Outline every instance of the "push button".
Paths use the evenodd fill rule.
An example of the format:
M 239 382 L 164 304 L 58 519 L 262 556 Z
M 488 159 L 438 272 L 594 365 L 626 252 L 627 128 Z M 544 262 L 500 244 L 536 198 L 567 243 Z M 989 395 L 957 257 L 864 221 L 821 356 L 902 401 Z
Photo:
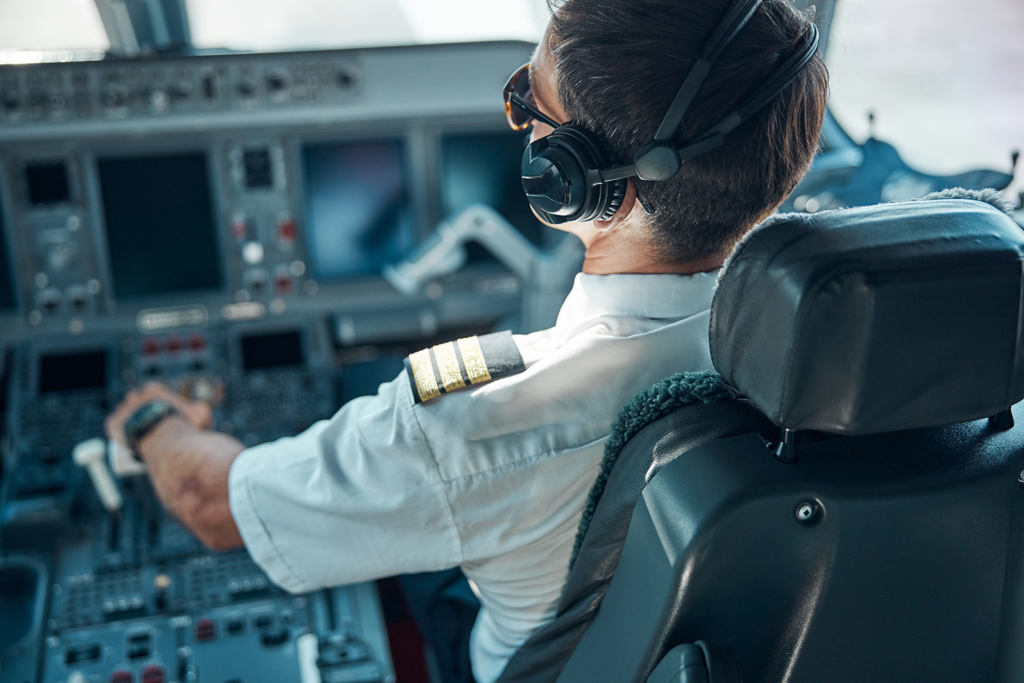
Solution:
M 214 621 L 208 618 L 197 620 L 195 632 L 197 641 L 208 641 L 214 639 L 216 636 L 216 629 Z
M 297 228 L 293 220 L 289 217 L 282 217 L 278 223 L 278 237 L 281 242 L 286 245 L 291 245 L 297 237 Z
M 146 337 L 142 343 L 142 349 L 143 355 L 151 357 L 159 354 L 161 347 L 159 339 L 152 337 Z

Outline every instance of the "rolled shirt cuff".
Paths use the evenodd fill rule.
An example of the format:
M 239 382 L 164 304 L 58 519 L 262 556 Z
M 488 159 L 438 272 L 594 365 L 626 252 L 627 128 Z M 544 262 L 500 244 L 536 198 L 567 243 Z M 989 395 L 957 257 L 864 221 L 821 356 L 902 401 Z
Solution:
M 292 593 L 308 592 L 316 588 L 313 584 L 301 578 L 288 563 L 275 544 L 269 530 L 258 512 L 249 483 L 251 472 L 260 455 L 247 448 L 236 458 L 229 471 L 229 503 L 231 512 L 247 549 L 253 559 L 278 586 Z

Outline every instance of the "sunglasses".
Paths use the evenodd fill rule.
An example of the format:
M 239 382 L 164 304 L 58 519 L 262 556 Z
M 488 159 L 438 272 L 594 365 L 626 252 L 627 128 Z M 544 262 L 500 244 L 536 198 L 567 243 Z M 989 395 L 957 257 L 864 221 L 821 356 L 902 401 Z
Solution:
M 554 128 L 558 128 L 559 124 L 539 111 L 532 90 L 529 79 L 530 64 L 527 63 L 514 72 L 506 84 L 503 91 L 506 115 L 509 126 L 516 131 L 526 130 L 535 120 Z

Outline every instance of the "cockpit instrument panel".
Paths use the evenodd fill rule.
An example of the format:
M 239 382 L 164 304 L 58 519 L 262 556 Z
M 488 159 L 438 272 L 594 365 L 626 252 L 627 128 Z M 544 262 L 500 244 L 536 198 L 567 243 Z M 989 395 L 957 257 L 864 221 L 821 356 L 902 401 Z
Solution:
M 78 334 L 130 324 L 150 334 L 208 322 L 264 320 L 288 312 L 339 318 L 395 308 L 399 316 L 413 311 L 410 328 L 435 329 L 510 314 L 518 304 L 518 284 L 491 258 L 473 258 L 469 268 L 416 301 L 399 294 L 380 277 L 381 268 L 411 255 L 441 220 L 478 201 L 493 206 L 534 243 L 543 246 L 553 240 L 530 213 L 517 177 L 523 138 L 503 125 L 500 87 L 509 70 L 530 57 L 529 44 L 506 42 L 279 54 L 245 54 L 145 60 L 0 67 L 0 199 L 9 247 L 0 276 L 0 316 L 6 320 L 2 334 L 19 340 L 42 332 Z M 437 322 L 423 328 L 424 314 Z
M 300 680 L 300 671 L 319 671 L 319 680 L 394 681 L 377 593 L 370 583 L 291 596 L 276 588 L 245 553 L 211 554 L 164 510 L 131 457 L 117 484 L 122 506 L 112 511 L 74 454 L 77 444 L 102 436 L 104 419 L 125 392 L 153 379 L 184 397 L 210 402 L 215 428 L 250 446 L 301 432 L 400 372 L 400 352 L 507 324 L 517 316 L 525 286 L 501 261 L 482 255 L 414 295 L 400 292 L 382 277 L 382 269 L 415 253 L 443 219 L 473 203 L 488 203 L 538 246 L 554 240 L 531 215 L 517 177 L 523 137 L 506 129 L 500 89 L 508 73 L 530 58 L 531 44 L 506 42 L 275 54 L 230 54 L 79 63 L 0 66 L 0 376 L 8 396 L 0 405 L 4 465 L 0 479 L 0 587 L 11 576 L 28 577 L 12 617 L 0 595 L 0 620 L 15 619 L 26 634 L 16 652 L 0 646 L 0 683 L 87 681 Z

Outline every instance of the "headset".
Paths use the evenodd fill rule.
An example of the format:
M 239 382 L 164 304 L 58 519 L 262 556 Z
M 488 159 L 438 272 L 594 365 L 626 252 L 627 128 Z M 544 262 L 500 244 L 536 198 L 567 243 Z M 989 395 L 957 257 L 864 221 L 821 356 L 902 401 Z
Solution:
M 819 34 L 816 26 L 811 22 L 811 33 L 803 48 L 794 53 L 735 110 L 694 138 L 679 144 L 672 141 L 680 130 L 686 113 L 717 58 L 754 15 L 763 0 L 735 0 L 701 52 L 662 120 L 652 141 L 638 153 L 629 165 L 613 165 L 608 145 L 597 135 L 571 122 L 559 126 L 550 134 L 529 144 L 523 154 L 521 168 L 523 186 L 530 205 L 543 220 L 552 225 L 610 219 L 622 205 L 627 185 L 626 179 L 633 177 L 649 181 L 665 181 L 676 175 L 684 162 L 722 146 L 727 135 L 780 93 L 804 68 L 818 51 Z

